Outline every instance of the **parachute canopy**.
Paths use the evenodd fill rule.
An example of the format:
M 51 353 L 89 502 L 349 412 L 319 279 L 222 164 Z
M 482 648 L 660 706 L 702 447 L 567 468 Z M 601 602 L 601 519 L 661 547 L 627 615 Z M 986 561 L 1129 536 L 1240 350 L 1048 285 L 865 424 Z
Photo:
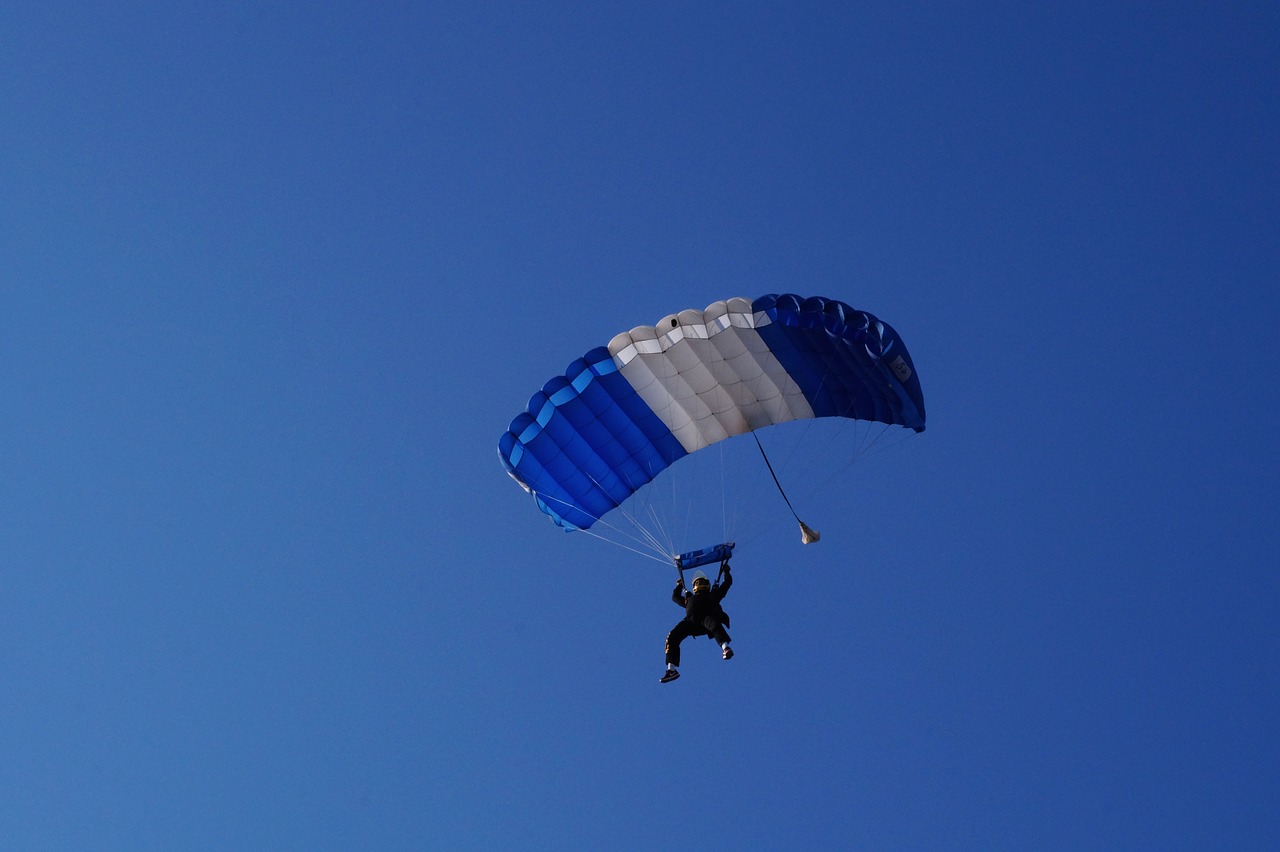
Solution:
M 633 328 L 572 362 L 563 374 L 548 381 L 500 439 L 498 450 L 504 467 L 555 523 L 567 530 L 586 529 L 680 458 L 729 437 L 792 420 L 820 417 L 840 417 L 898 425 L 920 432 L 925 429 L 925 409 L 919 380 L 905 344 L 887 323 L 836 300 L 787 294 L 719 301 L 702 310 L 688 310 L 667 316 L 656 325 Z

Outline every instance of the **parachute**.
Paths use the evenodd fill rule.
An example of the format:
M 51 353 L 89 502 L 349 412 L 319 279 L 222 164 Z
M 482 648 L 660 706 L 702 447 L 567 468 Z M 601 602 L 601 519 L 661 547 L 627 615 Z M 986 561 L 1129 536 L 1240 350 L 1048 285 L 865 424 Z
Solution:
M 925 427 L 925 409 L 919 378 L 905 345 L 891 325 L 835 299 L 772 294 L 753 299 L 733 298 L 667 316 L 653 326 L 638 326 L 571 362 L 563 374 L 548 381 L 499 440 L 498 451 L 506 472 L 532 496 L 540 510 L 564 530 L 586 530 L 663 472 L 686 457 L 725 439 L 795 420 L 832 417 L 875 422 L 922 432 Z

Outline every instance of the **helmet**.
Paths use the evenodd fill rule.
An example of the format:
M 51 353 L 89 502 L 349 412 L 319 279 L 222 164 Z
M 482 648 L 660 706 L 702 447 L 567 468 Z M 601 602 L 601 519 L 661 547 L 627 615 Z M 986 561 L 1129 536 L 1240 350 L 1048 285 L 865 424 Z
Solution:
M 696 593 L 701 588 L 708 590 L 710 589 L 710 581 L 706 574 L 701 571 L 699 571 L 694 574 L 692 582 L 692 588 Z

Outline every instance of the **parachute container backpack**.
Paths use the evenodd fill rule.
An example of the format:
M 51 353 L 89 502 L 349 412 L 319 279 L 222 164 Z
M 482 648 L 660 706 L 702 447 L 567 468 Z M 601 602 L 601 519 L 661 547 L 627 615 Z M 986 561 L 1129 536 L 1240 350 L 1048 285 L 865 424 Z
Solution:
M 717 301 L 703 310 L 687 310 L 665 317 L 653 326 L 638 326 L 585 353 L 537 391 L 498 442 L 503 467 L 553 523 L 566 530 L 589 531 L 598 524 L 612 527 L 612 513 L 623 515 L 636 550 L 685 568 L 702 557 L 714 562 L 734 545 L 671 541 L 644 526 L 645 518 L 627 512 L 627 500 L 685 458 L 733 437 L 752 433 L 779 492 L 783 489 L 756 432 L 785 423 L 818 418 L 844 418 L 924 431 L 925 409 L 919 376 L 907 348 L 895 330 L 877 317 L 833 299 L 785 294 Z M 796 516 L 804 542 L 816 541 L 819 535 Z

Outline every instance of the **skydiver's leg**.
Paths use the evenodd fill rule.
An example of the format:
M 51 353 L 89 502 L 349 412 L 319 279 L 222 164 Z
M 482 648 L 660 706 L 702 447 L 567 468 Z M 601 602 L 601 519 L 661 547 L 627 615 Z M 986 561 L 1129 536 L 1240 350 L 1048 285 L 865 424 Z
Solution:
M 669 665 L 678 667 L 680 663 L 680 645 L 683 640 L 692 634 L 695 629 L 693 625 L 686 621 L 680 621 L 668 634 L 665 647 L 665 660 Z
M 730 637 L 722 623 L 711 617 L 704 619 L 704 627 L 707 633 L 722 647 L 730 641 Z
M 704 624 L 711 637 L 721 646 L 723 659 L 727 660 L 734 656 L 729 644 L 731 640 L 729 635 L 723 625 L 719 622 L 712 618 L 708 618 Z

